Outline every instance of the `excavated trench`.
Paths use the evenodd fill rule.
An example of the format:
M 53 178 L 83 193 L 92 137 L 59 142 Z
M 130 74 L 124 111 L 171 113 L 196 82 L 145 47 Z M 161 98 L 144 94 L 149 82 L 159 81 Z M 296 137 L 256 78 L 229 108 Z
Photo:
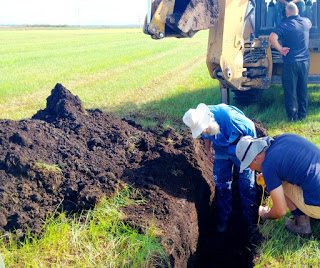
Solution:
M 212 178 L 212 165 L 207 159 L 202 140 L 193 140 L 189 132 L 178 134 L 171 127 L 156 131 L 143 129 L 132 121 L 118 119 L 99 110 L 85 111 L 79 98 L 58 83 L 47 99 L 47 107 L 37 112 L 31 119 L 16 121 L 0 119 L 0 230 L 2 234 L 12 231 L 22 238 L 24 232 L 39 233 L 43 225 L 43 219 L 62 210 L 70 214 L 91 208 L 102 198 L 111 196 L 126 183 L 134 186 L 147 201 L 144 205 L 125 207 L 126 221 L 130 225 L 139 227 L 142 233 L 152 220 L 162 233 L 161 242 L 173 267 L 232 267 L 234 263 L 243 267 L 250 267 L 254 254 L 254 248 L 245 227 L 242 222 L 235 178 L 233 205 L 234 209 L 229 230 L 224 239 L 224 244 L 215 231 L 214 185 Z M 49 167 L 59 167 L 58 171 Z
M 257 247 L 262 236 L 257 232 L 253 233 L 249 231 L 247 226 L 242 217 L 242 211 L 238 187 L 238 174 L 235 172 L 232 185 L 233 194 L 232 203 L 232 215 L 226 232 L 222 235 L 216 231 L 216 209 L 214 204 L 202 215 L 198 217 L 202 217 L 205 225 L 203 229 L 199 234 L 199 244 L 197 252 L 197 258 L 193 264 L 188 267 L 205 267 L 209 268 L 220 267 L 253 267 Z M 261 192 L 259 192 L 257 196 L 261 198 Z M 257 209 L 258 211 L 258 204 L 256 204 Z
M 223 235 L 217 232 L 216 228 L 217 222 L 215 200 L 207 207 L 205 211 L 198 211 L 200 220 L 199 223 L 205 225 L 200 229 L 199 236 L 199 241 L 196 261 L 188 267 L 205 267 L 210 268 L 221 267 L 253 267 L 256 251 L 262 238 L 261 234 L 256 229 L 254 232 L 249 231 L 248 227 L 242 217 L 242 210 L 238 184 L 239 176 L 238 172 L 235 169 L 233 173 L 232 192 L 232 215 L 227 230 Z M 258 120 L 253 119 L 256 129 L 258 137 L 263 137 L 268 135 L 267 131 Z M 262 198 L 262 191 L 261 187 L 257 187 L 257 202 Z M 260 204 L 256 202 L 255 207 L 258 215 L 258 209 Z M 256 219 L 258 223 L 258 216 Z

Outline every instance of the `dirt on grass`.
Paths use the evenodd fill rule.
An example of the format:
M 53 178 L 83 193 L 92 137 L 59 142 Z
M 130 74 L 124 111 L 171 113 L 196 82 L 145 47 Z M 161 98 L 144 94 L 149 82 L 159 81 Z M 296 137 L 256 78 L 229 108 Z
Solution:
M 12 230 L 20 236 L 28 229 L 33 233 L 39 233 L 45 219 L 62 210 L 73 213 L 92 208 L 102 197 L 110 197 L 125 184 L 133 185 L 148 200 L 145 204 L 126 208 L 127 222 L 134 226 L 140 226 L 142 231 L 152 220 L 161 231 L 163 236 L 162 243 L 173 267 L 206 267 L 206 258 L 210 259 L 215 253 L 208 248 L 208 238 L 214 228 L 214 184 L 212 178 L 212 165 L 207 159 L 202 140 L 193 140 L 189 133 L 179 134 L 169 127 L 160 131 L 146 130 L 132 121 L 118 119 L 99 110 L 85 110 L 79 98 L 58 83 L 47 99 L 46 109 L 38 111 L 31 119 L 18 121 L 0 120 L 0 228 L 3 235 Z

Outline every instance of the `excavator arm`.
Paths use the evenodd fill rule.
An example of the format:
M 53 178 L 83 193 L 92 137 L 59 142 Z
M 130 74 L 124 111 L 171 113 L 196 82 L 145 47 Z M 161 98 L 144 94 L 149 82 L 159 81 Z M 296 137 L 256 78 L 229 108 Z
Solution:
M 150 7 L 150 12 L 146 19 L 145 23 L 144 32 L 150 35 L 155 39 L 159 39 L 167 37 L 192 37 L 196 32 L 201 30 L 210 29 L 209 34 L 207 57 L 207 67 L 212 78 L 219 80 L 220 84 L 221 98 L 221 102 L 228 103 L 228 90 L 245 91 L 255 88 L 262 89 L 269 88 L 272 74 L 272 57 L 270 45 L 268 41 L 268 36 L 254 37 L 254 27 L 255 5 L 254 0 L 155 0 Z

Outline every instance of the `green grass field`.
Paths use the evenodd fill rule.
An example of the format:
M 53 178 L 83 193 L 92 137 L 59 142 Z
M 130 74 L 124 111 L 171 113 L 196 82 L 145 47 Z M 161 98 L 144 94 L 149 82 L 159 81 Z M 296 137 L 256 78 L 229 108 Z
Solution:
M 218 104 L 220 100 L 218 82 L 211 79 L 206 66 L 207 38 L 208 31 L 198 32 L 192 39 L 175 39 L 153 40 L 142 33 L 141 29 L 109 28 L 64 28 L 38 29 L 21 28 L 19 29 L 0 29 L 1 44 L 0 49 L 0 118 L 18 120 L 29 118 L 39 110 L 45 108 L 46 100 L 56 83 L 60 83 L 81 99 L 86 110 L 97 108 L 121 118 L 132 119 L 146 127 L 155 127 L 159 124 L 172 126 L 178 130 L 185 128 L 181 119 L 185 111 L 201 102 L 208 104 Z M 263 92 L 262 102 L 246 107 L 240 107 L 248 117 L 260 120 L 271 136 L 287 132 L 299 134 L 310 140 L 320 147 L 320 88 L 316 86 L 309 86 L 309 113 L 306 121 L 291 123 L 286 121 L 283 92 L 281 86 L 274 86 Z M 320 255 L 320 244 L 317 238 L 306 241 L 289 235 L 290 244 L 298 246 L 286 250 L 282 239 L 275 235 L 263 244 L 257 260 L 257 266 L 289 266 L 301 263 L 306 266 L 316 263 Z M 279 222 L 275 221 L 266 233 L 273 234 L 282 226 Z M 317 222 L 314 230 L 320 230 Z M 298 257 L 304 251 L 303 260 Z M 283 238 L 284 230 L 278 235 Z

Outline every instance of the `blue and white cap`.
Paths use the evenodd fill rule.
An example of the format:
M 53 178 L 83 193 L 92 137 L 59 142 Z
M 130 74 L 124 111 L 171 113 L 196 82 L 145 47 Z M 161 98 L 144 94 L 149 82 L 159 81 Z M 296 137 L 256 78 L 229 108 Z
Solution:
M 268 142 L 266 138 L 256 138 L 256 139 L 250 136 L 246 136 L 241 138 L 237 144 L 236 149 L 236 154 L 237 158 L 241 161 L 240 168 L 240 172 L 241 172 L 249 166 L 257 155 L 261 153 L 265 148 L 269 146 Z

